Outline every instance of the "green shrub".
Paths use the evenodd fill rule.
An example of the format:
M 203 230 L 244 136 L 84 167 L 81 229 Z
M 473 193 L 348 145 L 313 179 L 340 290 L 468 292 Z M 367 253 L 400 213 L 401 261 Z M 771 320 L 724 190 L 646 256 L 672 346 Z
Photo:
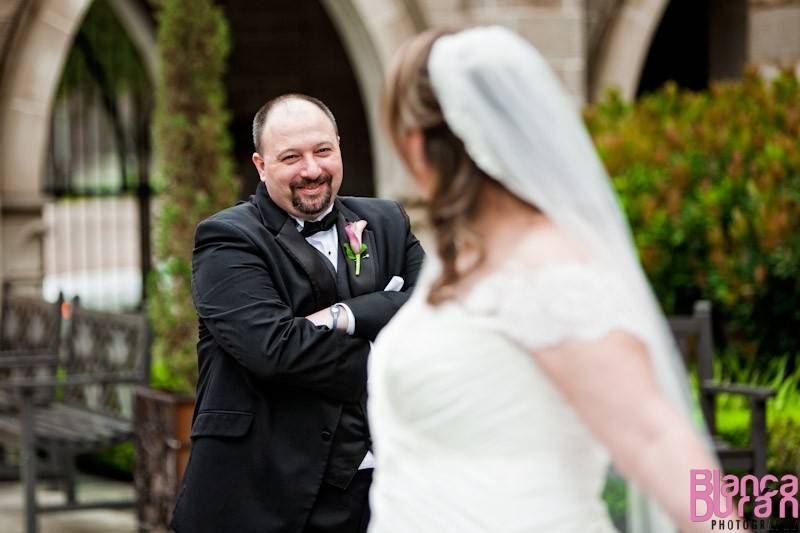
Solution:
M 636 102 L 625 102 L 614 92 L 585 112 L 587 123 L 632 227 L 641 260 L 666 313 L 690 313 L 694 301 L 701 298 L 712 300 L 720 352 L 716 360 L 715 377 L 719 380 L 769 386 L 778 392 L 768 403 L 769 471 L 779 473 L 798 472 L 800 432 L 800 338 L 796 332 L 800 320 L 800 181 L 800 86 L 796 77 L 787 71 L 768 83 L 751 71 L 742 81 L 713 84 L 707 92 L 689 92 L 670 84 Z M 744 447 L 749 441 L 749 406 L 746 399 L 736 395 L 720 395 L 717 407 L 717 431 L 731 444 Z
M 231 142 L 227 129 L 230 120 L 224 106 L 225 95 L 222 79 L 230 43 L 229 31 L 222 11 L 210 0 L 159 0 L 157 44 L 160 56 L 160 68 L 157 91 L 154 140 L 159 170 L 165 189 L 160 198 L 161 210 L 157 218 L 155 248 L 157 263 L 150 281 L 152 290 L 149 310 L 154 328 L 154 385 L 178 392 L 193 393 L 197 375 L 195 348 L 197 340 L 197 323 L 191 295 L 191 260 L 194 230 L 198 222 L 215 212 L 234 203 L 238 195 L 238 182 L 234 179 L 231 157 Z
M 610 517 L 616 528 L 620 531 L 625 531 L 626 523 L 627 501 L 627 491 L 625 482 L 618 474 L 611 472 L 607 477 L 602 493 L 602 497 L 604 501 Z
M 788 473 L 800 475 L 800 440 L 800 405 L 797 410 L 790 416 L 781 417 L 775 420 L 770 425 L 769 444 L 770 454 L 768 460 L 768 471 L 781 474 Z
M 748 383 L 769 387 L 776 391 L 776 395 L 768 401 L 767 420 L 769 441 L 768 446 L 768 471 L 778 474 L 789 473 L 800 473 L 800 389 L 800 367 L 791 374 L 787 373 L 789 357 L 774 358 L 766 364 L 757 367 L 754 362 L 730 357 L 719 358 L 715 363 L 715 378 L 721 381 Z M 750 410 L 748 400 L 740 395 L 721 394 L 717 401 L 717 430 L 733 446 L 744 447 L 749 443 Z
M 766 358 L 786 353 L 793 354 L 792 367 L 800 350 L 800 337 L 796 333 L 800 318 L 800 208 L 800 91 L 797 77 L 785 72 L 769 83 L 750 72 L 742 82 L 715 83 L 707 92 L 688 92 L 670 84 L 632 104 L 613 94 L 585 112 L 588 125 L 629 218 L 643 265 L 666 312 L 689 312 L 695 299 L 706 298 L 713 301 L 716 318 L 737 355 Z
M 82 471 L 106 477 L 127 481 L 132 481 L 135 462 L 135 449 L 132 442 L 125 442 L 108 449 L 96 453 L 83 455 L 78 457 L 77 462 L 78 466 Z

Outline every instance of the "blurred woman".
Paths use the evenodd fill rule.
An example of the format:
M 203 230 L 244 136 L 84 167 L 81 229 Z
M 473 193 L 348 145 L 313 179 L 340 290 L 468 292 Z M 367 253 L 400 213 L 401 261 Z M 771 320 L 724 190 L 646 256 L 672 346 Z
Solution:
M 377 461 L 372 494 L 372 533 L 477 532 L 615 532 L 600 495 L 610 459 L 621 473 L 653 497 L 663 511 L 652 513 L 639 527 L 646 531 L 710 531 L 708 524 L 689 522 L 689 470 L 717 467 L 704 442 L 692 426 L 685 373 L 663 317 L 640 267 L 626 222 L 576 109 L 539 53 L 518 35 L 496 26 L 453 33 L 430 30 L 404 45 L 386 79 L 383 110 L 390 137 L 429 204 L 429 216 L 437 242 L 437 257 L 431 260 L 413 297 L 378 338 L 370 361 L 369 410 Z

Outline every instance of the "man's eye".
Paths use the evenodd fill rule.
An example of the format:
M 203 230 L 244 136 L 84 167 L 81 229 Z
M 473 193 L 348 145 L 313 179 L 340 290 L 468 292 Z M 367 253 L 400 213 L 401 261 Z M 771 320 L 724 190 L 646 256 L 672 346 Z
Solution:
M 295 155 L 287 155 L 282 158 L 281 161 L 288 161 L 296 159 L 299 156 Z
M 327 147 L 322 148 L 318 149 L 318 152 L 328 152 L 332 151 L 331 148 Z

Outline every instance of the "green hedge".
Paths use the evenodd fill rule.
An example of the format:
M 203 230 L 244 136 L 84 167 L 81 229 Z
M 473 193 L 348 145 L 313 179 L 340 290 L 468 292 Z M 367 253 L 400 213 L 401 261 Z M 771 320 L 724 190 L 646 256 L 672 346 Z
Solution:
M 800 336 L 796 334 L 800 318 L 800 150 L 800 91 L 797 78 L 787 71 L 768 83 L 751 71 L 741 82 L 714 83 L 707 92 L 689 92 L 670 84 L 634 103 L 626 102 L 613 93 L 585 112 L 587 123 L 630 220 L 643 264 L 666 312 L 689 312 L 696 298 L 712 299 L 716 316 L 724 334 L 720 338 L 728 341 L 739 355 L 763 358 L 788 355 L 793 361 L 800 352 Z
M 586 121 L 630 221 L 643 265 L 665 310 L 669 313 L 690 313 L 694 301 L 702 297 L 713 302 L 720 357 L 716 360 L 715 374 L 718 379 L 771 386 L 779 392 L 768 406 L 769 471 L 800 473 L 800 363 L 800 335 L 796 334 L 800 320 L 800 123 L 800 84 L 795 76 L 787 71 L 768 82 L 750 71 L 742 81 L 713 84 L 707 92 L 689 92 L 671 84 L 634 102 L 626 102 L 613 92 L 585 112 Z M 740 397 L 722 395 L 718 402 L 717 424 L 719 432 L 732 444 L 743 445 L 749 441 L 749 405 Z

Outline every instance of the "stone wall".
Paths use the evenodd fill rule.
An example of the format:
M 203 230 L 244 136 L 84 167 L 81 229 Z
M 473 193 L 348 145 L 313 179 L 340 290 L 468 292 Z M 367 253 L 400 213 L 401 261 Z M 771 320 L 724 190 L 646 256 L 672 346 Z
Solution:
M 584 0 L 418 0 L 430 26 L 450 26 L 500 24 L 517 31 L 535 45 L 548 60 L 571 93 L 581 102 L 586 99 L 586 65 L 587 21 Z
M 748 56 L 751 63 L 783 66 L 800 64 L 800 0 L 750 0 L 749 35 L 749 45 Z
M 502 24 L 516 30 L 540 49 L 578 102 L 585 102 L 607 82 L 623 87 L 623 94 L 632 95 L 638 82 L 642 65 L 667 0 L 317 0 L 324 10 L 305 13 L 312 0 L 263 2 L 239 0 L 219 0 L 221 4 L 235 5 L 233 33 L 235 39 L 230 84 L 234 93 L 234 127 L 242 131 L 258 102 L 273 90 L 298 86 L 288 73 L 293 68 L 305 69 L 314 83 L 304 82 L 297 88 L 328 97 L 343 123 L 345 148 L 356 162 L 347 164 L 351 176 L 375 173 L 375 193 L 400 199 L 409 196 L 407 177 L 379 133 L 377 97 L 383 68 L 400 43 L 413 33 L 427 27 Z M 0 225 L 0 277 L 40 271 L 41 191 L 42 156 L 48 130 L 51 98 L 73 30 L 91 0 L 0 0 Z M 748 0 L 746 60 L 751 63 L 777 65 L 800 64 L 800 0 Z M 317 16 L 317 24 L 310 25 L 293 18 L 293 9 L 301 5 L 306 23 Z M 256 43 L 261 51 L 253 56 L 246 52 L 248 43 Z M 118 4 L 139 4 L 145 0 L 110 0 Z M 367 183 L 353 192 L 367 193 Z M 332 24 L 320 20 L 326 13 Z M 337 55 L 335 62 L 324 53 Z
M 23 15 L 25 5 L 23 0 L 4 0 L 0 5 L 0 70 L 2 67 L 5 59 L 16 29 L 18 29 L 20 24 L 20 20 Z
M 587 52 L 586 60 L 587 80 L 587 97 L 591 98 L 593 80 L 595 80 L 599 56 L 603 46 L 607 42 L 611 28 L 622 7 L 624 0 L 586 0 Z

